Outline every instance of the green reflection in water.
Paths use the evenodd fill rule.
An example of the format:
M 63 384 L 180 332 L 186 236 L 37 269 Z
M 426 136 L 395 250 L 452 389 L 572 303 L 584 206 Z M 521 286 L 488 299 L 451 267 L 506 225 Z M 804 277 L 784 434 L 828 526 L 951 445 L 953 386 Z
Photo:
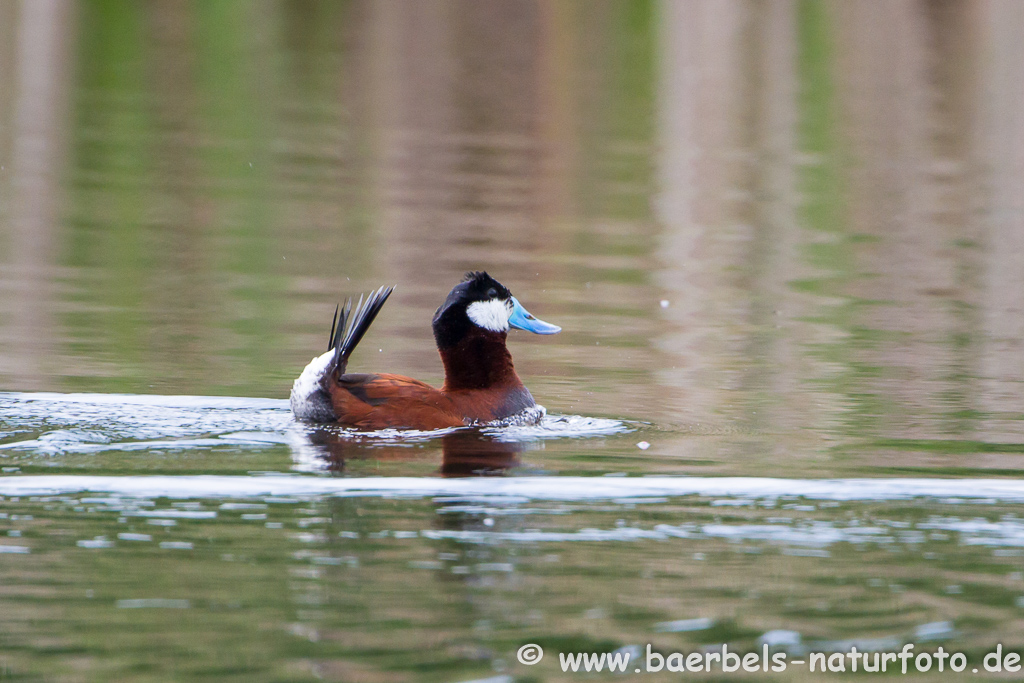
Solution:
M 196 65 L 200 135 L 217 143 L 202 145 L 199 157 L 203 176 L 210 188 L 203 198 L 213 204 L 210 226 L 214 227 L 219 243 L 205 266 L 217 274 L 219 301 L 214 305 L 212 326 L 227 343 L 228 371 L 242 389 L 263 383 L 241 378 L 260 378 L 274 364 L 284 310 L 280 297 L 283 281 L 278 272 L 283 253 L 277 231 L 279 204 L 275 186 L 277 165 L 267 142 L 276 139 L 273 105 L 279 102 L 280 61 L 274 52 L 263 50 L 263 40 L 277 40 L 277 13 L 266 13 L 251 2 L 224 2 L 196 4 Z
M 835 26 L 830 9 L 822 3 L 804 1 L 799 4 L 798 38 L 799 42 L 798 69 L 800 88 L 799 149 L 808 157 L 799 174 L 802 202 L 798 208 L 798 218 L 805 228 L 825 236 L 805 246 L 805 258 L 812 267 L 821 271 L 821 276 L 792 283 L 796 290 L 833 299 L 831 303 L 820 305 L 811 320 L 839 331 L 839 339 L 812 346 L 815 357 L 840 369 L 815 383 L 842 398 L 840 423 L 845 437 L 859 440 L 867 435 L 880 433 L 886 415 L 893 415 L 896 406 L 881 393 L 871 388 L 871 379 L 883 376 L 884 370 L 868 358 L 885 333 L 867 328 L 861 322 L 865 309 L 877 304 L 852 295 L 851 287 L 862 275 L 857 259 L 858 236 L 849 233 L 844 172 L 849 160 L 849 151 L 843 146 L 839 126 L 834 36 Z
M 154 231 L 147 220 L 146 207 L 153 202 L 153 121 L 142 101 L 146 63 L 143 6 L 128 2 L 95 2 L 82 7 L 80 54 L 80 86 L 76 91 L 73 150 L 78 162 L 71 181 L 74 189 L 65 257 L 68 264 L 86 274 L 84 286 L 74 288 L 72 297 L 80 309 L 67 315 L 71 353 L 89 358 L 115 357 L 121 359 L 121 376 L 99 378 L 79 375 L 69 378 L 72 386 L 114 390 L 142 386 L 151 352 L 152 308 L 149 304 L 151 275 L 159 262 L 154 251 Z

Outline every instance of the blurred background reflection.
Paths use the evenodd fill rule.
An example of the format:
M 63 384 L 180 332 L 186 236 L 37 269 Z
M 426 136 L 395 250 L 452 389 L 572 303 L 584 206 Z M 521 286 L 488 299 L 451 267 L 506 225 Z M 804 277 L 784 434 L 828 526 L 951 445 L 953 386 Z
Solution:
M 4 388 L 284 396 L 298 370 L 324 343 L 332 302 L 385 281 L 399 287 L 356 363 L 440 380 L 429 328 L 430 313 L 465 269 L 488 268 L 536 312 L 567 330 L 554 340 L 514 339 L 517 362 L 548 409 L 788 432 L 822 443 L 868 433 L 881 438 L 1021 440 L 1024 368 L 1024 228 L 1024 49 L 1018 35 L 1024 9 L 1014 0 L 598 2 L 460 1 L 247 2 L 0 0 L 0 290 L 0 381 Z

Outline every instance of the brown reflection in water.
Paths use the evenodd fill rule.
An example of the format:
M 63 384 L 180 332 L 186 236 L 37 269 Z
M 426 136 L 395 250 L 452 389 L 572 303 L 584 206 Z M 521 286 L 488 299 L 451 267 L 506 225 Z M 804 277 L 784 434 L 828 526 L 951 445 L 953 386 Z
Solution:
M 655 205 L 664 228 L 659 256 L 665 265 L 656 276 L 669 305 L 662 314 L 667 323 L 658 345 L 670 355 L 670 362 L 658 371 L 659 382 L 676 390 L 666 398 L 684 421 L 703 422 L 714 419 L 732 382 L 725 365 L 728 341 L 737 338 L 742 303 L 724 265 L 735 261 L 736 239 L 735 197 L 727 191 L 738 184 L 738 160 L 727 151 L 738 146 L 737 96 L 740 77 L 737 52 L 741 35 L 742 6 L 739 2 L 683 3 L 666 0 L 660 4 L 660 80 L 658 84 L 658 133 L 661 152 L 657 157 L 660 195 Z M 720 349 L 716 354 L 708 354 L 710 348 Z
M 451 477 L 503 475 L 507 470 L 521 466 L 520 454 L 529 449 L 529 444 L 522 442 L 508 442 L 500 441 L 474 430 L 465 430 L 446 435 L 442 441 L 442 461 L 441 472 L 443 476 Z
M 809 391 L 806 382 L 818 373 L 807 347 L 823 336 L 822 325 L 809 322 L 818 298 L 793 288 L 792 282 L 821 274 L 807 263 L 806 252 L 818 239 L 798 221 L 799 25 L 799 2 L 661 2 L 660 79 L 658 86 L 659 192 L 656 205 L 663 227 L 659 255 L 663 264 L 656 275 L 665 299 L 658 347 L 668 353 L 656 375 L 677 420 L 716 430 L 723 427 L 748 433 L 769 429 L 774 433 L 753 447 L 745 438 L 737 450 L 748 463 L 754 456 L 774 457 L 780 453 L 821 447 L 820 436 L 799 426 L 828 424 L 840 410 L 839 402 L 820 391 Z M 705 447 L 691 439 L 675 442 L 672 448 L 688 452 Z
M 216 282 L 208 266 L 214 215 L 202 179 L 204 175 L 201 156 L 202 120 L 197 80 L 201 67 L 194 47 L 197 18 L 191 4 L 180 0 L 150 3 L 141 14 L 141 31 L 150 48 L 144 74 L 153 89 L 149 92 L 153 145 L 152 166 L 153 186 L 148 188 L 153 238 L 166 257 L 148 274 L 155 284 L 152 290 L 152 328 L 147 340 L 155 355 L 161 358 L 187 359 L 192 372 L 209 372 L 211 361 L 208 353 L 209 331 L 215 322 L 210 314 L 215 305 Z M 174 368 L 168 366 L 162 374 L 174 374 Z
M 403 277 L 417 285 L 447 285 L 448 272 L 438 270 L 440 258 L 452 267 L 461 271 L 488 261 L 491 253 L 480 251 L 488 246 L 521 240 L 536 232 L 528 180 L 536 169 L 531 133 L 535 116 L 535 56 L 538 39 L 535 3 L 424 2 L 405 6 L 384 2 L 374 4 L 374 54 L 381 56 L 379 77 L 374 79 L 376 111 L 374 134 L 378 141 L 378 193 L 381 204 L 381 274 L 386 277 Z
M 979 47 L 986 59 L 979 61 L 980 81 L 972 94 L 980 99 L 981 124 L 970 141 L 982 151 L 982 175 L 981 218 L 985 225 L 985 238 L 981 248 L 984 255 L 983 270 L 978 276 L 982 283 L 981 325 L 984 343 L 981 353 L 980 373 L 985 391 L 979 402 L 983 410 L 997 414 L 1013 411 L 1011 420 L 986 421 L 984 430 L 995 438 L 1016 441 L 1021 439 L 1021 417 L 1024 413 L 1024 273 L 1024 136 L 1024 46 L 1020 29 L 1024 22 L 1024 3 L 1006 0 L 983 3 L 980 14 Z
M 9 324 L 0 327 L 0 341 L 8 351 L 0 356 L 0 375 L 9 374 L 22 388 L 39 389 L 50 386 L 46 378 L 47 363 L 57 346 L 54 321 L 56 286 L 56 257 L 61 239 L 59 218 L 63 203 L 62 177 L 66 162 L 68 99 L 72 69 L 69 61 L 75 17 L 74 6 L 63 0 L 28 0 L 19 3 L 5 2 L 0 10 L 0 19 L 7 19 L 0 35 L 15 46 L 11 69 L 0 69 L 0 88 L 4 93 L 5 118 L 10 117 L 9 139 L 0 149 L 10 154 L 0 154 L 0 202 L 10 206 L 0 215 L 8 230 L 0 230 L 0 266 L 9 272 L 0 271 L 0 291 L 6 293 L 0 314 L 10 314 Z M 6 127 L 0 118 L 0 131 Z M 2 89 L 4 79 L 11 81 Z
M 470 428 L 458 430 L 440 437 L 442 459 L 439 473 L 446 477 L 463 477 L 503 475 L 507 470 L 521 466 L 520 453 L 530 449 L 530 443 L 500 441 L 475 429 Z M 328 471 L 338 473 L 345 471 L 346 463 L 351 460 L 416 461 L 435 457 L 436 448 L 423 449 L 412 443 L 389 445 L 378 440 L 372 442 L 351 433 L 340 432 L 335 429 L 326 427 L 312 430 L 307 437 L 327 466 Z
M 836 21 L 849 28 L 838 36 L 837 94 L 843 132 L 850 149 L 847 222 L 849 233 L 862 242 L 856 252 L 862 273 L 847 291 L 869 303 L 859 321 L 875 333 L 856 353 L 856 360 L 880 368 L 875 377 L 862 379 L 861 388 L 879 397 L 872 419 L 874 430 L 887 436 L 920 438 L 947 433 L 965 433 L 972 424 L 962 419 L 965 411 L 977 408 L 974 359 L 978 350 L 976 313 L 979 226 L 969 204 L 978 193 L 976 159 L 971 158 L 970 140 L 976 133 L 976 109 L 971 94 L 977 90 L 977 4 L 955 1 L 923 4 L 854 2 L 837 4 Z

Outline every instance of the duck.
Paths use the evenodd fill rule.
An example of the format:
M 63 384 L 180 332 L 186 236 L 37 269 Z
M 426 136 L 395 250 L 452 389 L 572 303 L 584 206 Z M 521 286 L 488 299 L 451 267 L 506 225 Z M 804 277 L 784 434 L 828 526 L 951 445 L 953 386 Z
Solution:
M 486 424 L 536 424 L 545 416 L 545 409 L 537 403 L 516 372 L 506 343 L 509 329 L 519 329 L 541 335 L 557 334 L 561 328 L 533 317 L 506 288 L 485 271 L 471 271 L 457 284 L 434 314 L 432 322 L 433 335 L 444 369 L 444 384 L 440 389 L 403 375 L 348 373 L 349 358 L 395 288 L 386 285 L 359 299 L 354 306 L 351 298 L 335 310 L 327 352 L 313 359 L 293 383 L 289 401 L 294 415 L 299 421 L 334 424 L 363 431 L 394 429 L 426 431 Z

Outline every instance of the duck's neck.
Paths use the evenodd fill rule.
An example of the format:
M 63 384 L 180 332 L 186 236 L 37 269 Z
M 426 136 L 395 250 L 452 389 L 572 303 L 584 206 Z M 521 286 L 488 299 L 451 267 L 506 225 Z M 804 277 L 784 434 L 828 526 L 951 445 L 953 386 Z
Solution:
M 475 328 L 454 344 L 445 348 L 438 348 L 445 370 L 444 391 L 470 390 L 506 386 L 521 386 L 522 384 L 515 371 L 511 355 L 506 346 L 507 332 L 494 332 Z

